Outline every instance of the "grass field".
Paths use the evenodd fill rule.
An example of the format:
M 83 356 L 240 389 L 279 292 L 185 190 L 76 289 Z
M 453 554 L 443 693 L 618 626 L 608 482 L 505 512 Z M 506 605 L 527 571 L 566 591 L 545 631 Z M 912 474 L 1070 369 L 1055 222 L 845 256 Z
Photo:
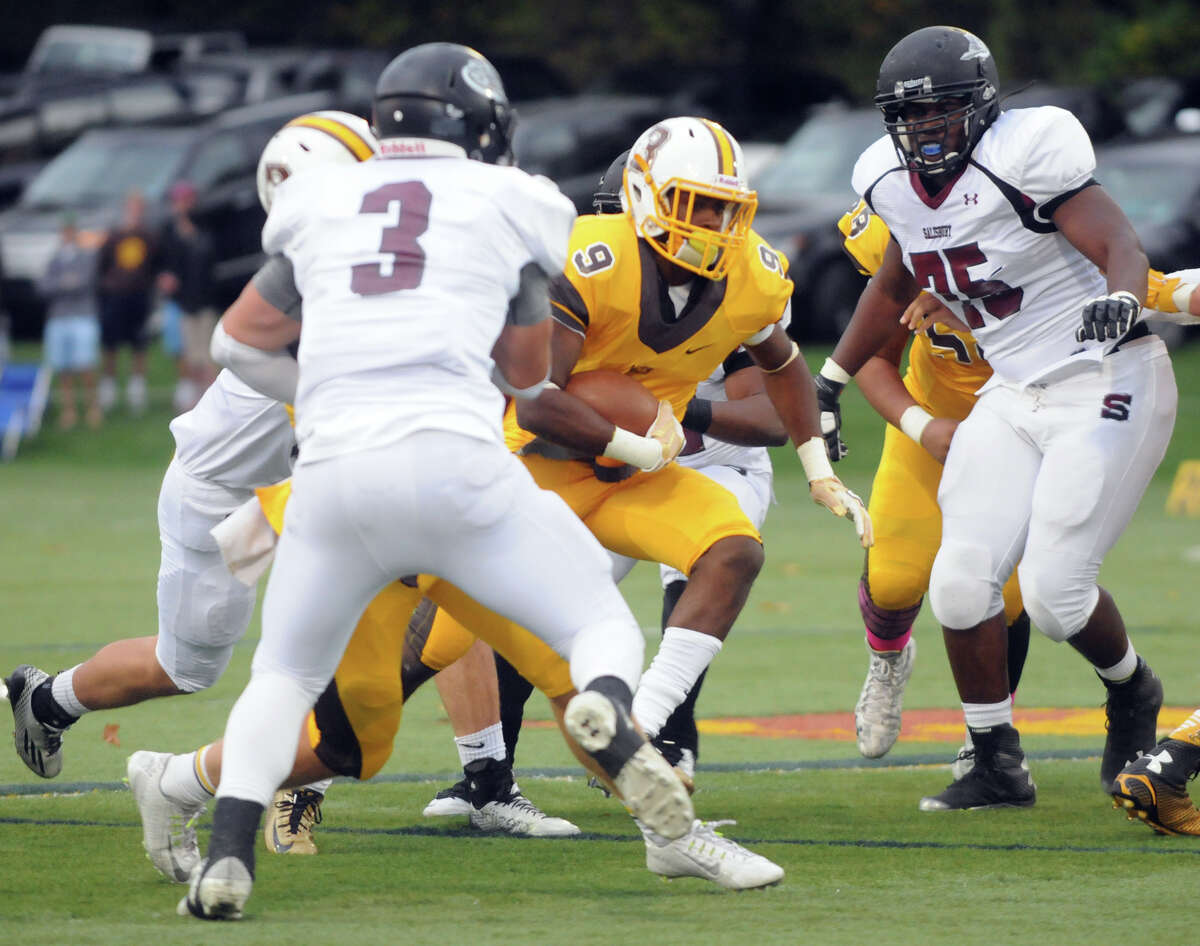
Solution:
M 779 451 L 776 505 L 765 528 L 767 563 L 735 631 L 710 673 L 699 710 L 705 726 L 696 805 L 703 818 L 737 818 L 727 832 L 786 867 L 788 877 L 776 888 L 733 895 L 696 879 L 665 882 L 647 873 L 639 834 L 617 804 L 588 789 L 536 698 L 521 743 L 517 773 L 528 796 L 585 829 L 579 840 L 549 841 L 485 837 L 419 815 L 433 791 L 458 775 L 450 730 L 432 687 L 414 697 L 385 773 L 369 784 L 337 783 L 325 803 L 317 859 L 260 857 L 255 893 L 242 924 L 206 926 L 173 915 L 181 890 L 158 877 L 142 856 L 136 810 L 121 783 L 126 755 L 137 748 L 184 751 L 215 738 L 247 676 L 258 620 L 221 683 L 206 693 L 86 716 L 67 736 L 64 774 L 54 784 L 33 777 L 10 749 L 0 748 L 0 944 L 42 940 L 63 944 L 348 942 L 373 943 L 1105 943 L 1146 932 L 1157 946 L 1196 942 L 1195 921 L 1185 907 L 1200 865 L 1200 841 L 1157 837 L 1112 811 L 1096 780 L 1103 724 L 1030 726 L 1022 735 L 1040 792 L 1033 810 L 937 814 L 918 813 L 916 799 L 944 787 L 957 742 L 913 731 L 880 763 L 864 763 L 848 739 L 796 739 L 764 724 L 719 720 L 851 711 L 866 667 L 854 586 L 862 563 L 850 528 L 810 504 L 795 458 Z M 141 421 L 116 415 L 103 431 L 59 433 L 52 412 L 41 436 L 0 472 L 0 671 L 25 661 L 56 670 L 86 658 L 107 640 L 153 633 L 158 550 L 155 509 L 159 481 L 171 454 L 166 366 L 157 362 L 151 384 L 156 408 Z M 1178 462 L 1200 454 L 1200 347 L 1177 354 L 1181 416 L 1170 452 L 1128 532 L 1106 562 L 1102 580 L 1119 601 L 1136 644 L 1163 678 L 1172 719 L 1200 703 L 1195 577 L 1200 551 L 1198 523 L 1166 516 L 1165 502 Z M 1021 707 L 1099 708 L 1104 691 L 1078 656 L 1035 635 L 1020 698 Z M 937 630 L 927 609 L 916 625 L 921 649 L 905 709 L 956 709 L 958 704 Z M 846 396 L 845 425 L 852 452 L 839 471 L 852 487 L 867 493 L 883 427 L 853 391 Z M 651 641 L 657 638 L 657 571 L 640 565 L 624 588 Z M 805 353 L 818 366 L 824 352 Z

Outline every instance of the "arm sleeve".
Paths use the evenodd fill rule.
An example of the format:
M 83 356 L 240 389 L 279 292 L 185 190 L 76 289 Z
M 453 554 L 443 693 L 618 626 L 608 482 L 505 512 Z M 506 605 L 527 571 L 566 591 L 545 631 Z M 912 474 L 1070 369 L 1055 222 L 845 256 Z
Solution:
M 302 301 L 295 283 L 292 264 L 284 255 L 277 254 L 270 257 L 252 278 L 253 284 L 266 301 L 295 321 L 302 321 L 301 305 Z
M 510 301 L 507 318 L 508 324 L 520 326 L 536 325 L 550 315 L 549 285 L 549 275 L 536 263 L 532 262 L 525 265 L 520 272 L 518 292 Z

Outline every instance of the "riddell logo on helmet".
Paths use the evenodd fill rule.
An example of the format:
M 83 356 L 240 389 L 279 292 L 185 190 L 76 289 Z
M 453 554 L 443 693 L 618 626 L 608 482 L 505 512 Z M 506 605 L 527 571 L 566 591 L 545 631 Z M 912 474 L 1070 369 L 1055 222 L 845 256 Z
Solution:
M 426 142 L 420 139 L 385 139 L 380 141 L 379 147 L 381 155 L 425 154 L 427 150 Z
M 720 174 L 716 176 L 716 182 L 722 185 L 734 188 L 741 188 L 745 185 L 741 178 L 734 176 Z

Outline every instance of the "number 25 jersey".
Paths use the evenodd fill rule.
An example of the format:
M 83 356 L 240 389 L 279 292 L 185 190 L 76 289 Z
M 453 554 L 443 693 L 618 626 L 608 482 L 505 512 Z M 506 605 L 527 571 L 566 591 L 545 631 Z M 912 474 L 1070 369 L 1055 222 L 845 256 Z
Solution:
M 1089 138 L 1076 118 L 1064 109 L 1048 106 L 1004 111 L 982 137 L 965 165 L 933 198 L 928 195 L 917 176 L 901 165 L 890 137 L 881 138 L 860 156 L 853 173 L 853 187 L 888 226 L 918 284 L 936 294 L 970 327 L 999 378 L 1017 382 L 1037 381 L 1071 359 L 1094 361 L 1105 346 L 1099 342 L 1076 343 L 1075 334 L 1086 302 L 1107 292 L 1104 276 L 1058 230 L 1050 218 L 1059 205 L 1094 183 L 1095 157 Z
M 518 294 L 521 270 L 532 263 L 551 275 L 562 270 L 575 211 L 570 202 L 552 185 L 515 168 L 489 165 L 458 156 L 374 158 L 359 164 L 303 171 L 280 185 L 263 233 L 264 250 L 288 256 L 303 303 L 304 326 L 299 351 L 300 376 L 295 410 L 301 463 L 393 443 L 415 430 L 435 428 L 500 442 L 503 397 L 490 379 L 492 347 L 505 324 L 510 300 Z

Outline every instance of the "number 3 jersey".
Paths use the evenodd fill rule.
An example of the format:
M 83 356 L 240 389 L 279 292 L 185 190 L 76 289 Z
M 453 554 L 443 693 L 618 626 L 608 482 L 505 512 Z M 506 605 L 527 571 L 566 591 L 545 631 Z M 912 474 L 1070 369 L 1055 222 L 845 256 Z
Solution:
M 1090 140 L 1078 120 L 1066 110 L 1048 106 L 1004 111 L 982 137 L 964 167 L 934 198 L 929 196 L 917 176 L 901 165 L 890 137 L 883 137 L 865 151 L 854 168 L 853 186 L 870 208 L 882 218 L 902 250 L 905 264 L 922 287 L 936 293 L 972 330 L 998 377 L 1014 382 L 1031 382 L 1057 375 L 1070 361 L 1095 362 L 1107 346 L 1098 342 L 1077 343 L 1075 337 L 1085 303 L 1107 292 L 1104 275 L 1059 232 L 1050 218 L 1059 205 L 1094 182 L 1095 159 Z
M 318 168 L 295 175 L 279 187 L 263 233 L 263 250 L 288 256 L 303 303 L 304 326 L 299 351 L 300 377 L 295 408 L 301 463 L 385 445 L 421 429 L 435 428 L 500 441 L 503 398 L 490 379 L 492 347 L 505 324 L 510 302 L 518 293 L 522 269 L 531 263 L 551 275 L 562 270 L 575 208 L 554 186 L 518 170 L 450 156 L 379 158 L 333 170 Z

